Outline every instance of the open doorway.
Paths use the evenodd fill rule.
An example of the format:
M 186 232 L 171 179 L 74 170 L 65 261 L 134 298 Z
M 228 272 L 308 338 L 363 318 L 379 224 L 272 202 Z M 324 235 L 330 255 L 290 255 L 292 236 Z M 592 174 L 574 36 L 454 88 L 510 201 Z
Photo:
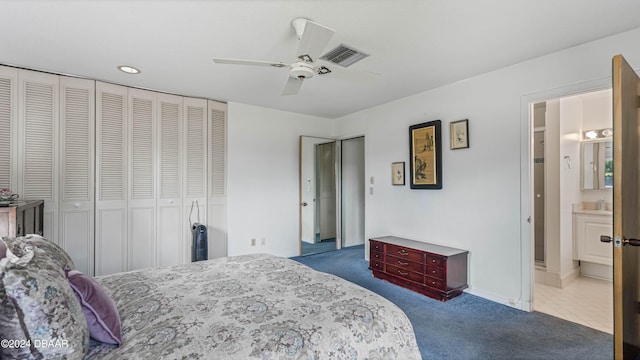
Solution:
M 533 195 L 533 262 L 535 266 L 533 293 L 533 310 L 542 312 L 606 332 L 613 333 L 612 253 L 610 244 L 601 243 L 598 237 L 612 233 L 612 210 L 611 161 L 612 95 L 610 89 L 538 101 L 532 104 L 531 152 Z
M 365 212 L 365 165 L 364 136 L 339 140 L 308 136 L 300 136 L 300 255 L 309 255 L 339 249 L 343 247 L 364 244 Z

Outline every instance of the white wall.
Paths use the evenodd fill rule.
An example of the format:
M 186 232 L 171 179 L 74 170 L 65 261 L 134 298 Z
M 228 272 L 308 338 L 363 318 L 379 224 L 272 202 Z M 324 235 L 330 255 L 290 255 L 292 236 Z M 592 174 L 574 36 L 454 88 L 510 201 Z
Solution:
M 562 251 L 561 246 L 561 201 L 560 166 L 561 162 L 560 145 L 560 100 L 552 100 L 546 102 L 545 127 L 545 218 L 546 256 L 545 258 L 546 270 L 550 273 L 558 274 L 555 285 L 560 281 Z
M 300 244 L 299 239 L 299 135 L 331 137 L 331 120 L 304 115 L 237 103 L 228 103 L 228 256 L 250 253 L 264 252 L 287 257 L 299 255 Z M 251 246 L 251 238 L 256 238 L 256 246 Z M 261 238 L 265 238 L 265 245 L 261 245 Z
M 526 235 L 526 219 L 530 214 L 519 211 L 531 207 L 521 203 L 521 186 L 528 191 L 528 178 L 521 179 L 521 166 L 526 169 L 527 164 L 521 164 L 521 149 L 528 149 L 521 142 L 527 132 L 527 119 L 522 116 L 521 101 L 534 94 L 611 76 L 611 57 L 621 52 L 632 65 L 640 66 L 640 28 L 628 32 L 582 45 L 365 110 L 336 120 L 335 135 L 365 134 L 366 138 L 366 178 L 373 176 L 376 180 L 374 196 L 367 193 L 367 237 L 391 234 L 470 250 L 469 271 L 470 292 L 487 298 L 525 308 L 529 307 L 532 264 L 531 240 Z M 408 158 L 408 126 L 436 119 L 443 120 L 443 190 L 412 190 L 408 187 L 392 186 L 387 179 L 391 162 Z M 468 117 L 471 149 L 449 151 L 449 122 Z
M 581 167 L 580 140 L 583 118 L 583 102 L 580 98 L 573 97 L 560 100 L 560 113 L 559 136 L 560 144 L 559 151 L 560 201 L 560 270 L 559 274 L 561 279 L 573 280 L 570 276 L 577 275 L 578 262 L 573 260 L 573 204 L 581 202 L 580 177 Z

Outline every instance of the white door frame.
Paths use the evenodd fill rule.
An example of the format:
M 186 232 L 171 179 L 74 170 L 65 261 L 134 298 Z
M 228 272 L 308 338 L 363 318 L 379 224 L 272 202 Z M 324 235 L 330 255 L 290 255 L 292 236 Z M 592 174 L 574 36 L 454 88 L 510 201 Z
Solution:
M 535 263 L 533 234 L 534 230 L 533 217 L 533 164 L 533 145 L 532 141 L 534 129 L 533 124 L 533 103 L 590 92 L 608 89 L 613 85 L 611 76 L 578 83 L 566 86 L 523 95 L 521 99 L 520 140 L 521 146 L 520 162 L 521 166 L 521 227 L 520 243 L 521 257 L 521 287 L 520 298 L 511 304 L 526 311 L 533 311 L 533 291 L 535 283 Z

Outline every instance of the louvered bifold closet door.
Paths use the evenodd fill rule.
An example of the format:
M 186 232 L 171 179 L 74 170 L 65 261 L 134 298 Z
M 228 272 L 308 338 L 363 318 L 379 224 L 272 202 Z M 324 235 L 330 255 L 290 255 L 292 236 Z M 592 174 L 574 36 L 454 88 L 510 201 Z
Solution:
M 184 262 L 191 262 L 191 256 L 192 236 L 189 224 L 197 222 L 207 225 L 207 154 L 207 99 L 184 98 L 184 111 L 183 134 L 184 144 L 183 148 L 184 154 L 184 161 L 183 165 L 184 181 L 183 191 L 184 195 L 184 224 L 181 228 L 185 239 Z
M 19 108 L 18 121 L 19 125 L 18 134 L 18 186 L 17 191 L 22 199 L 35 200 L 44 200 L 43 236 L 53 242 L 58 244 L 58 186 L 59 166 L 58 155 L 59 95 L 59 77 L 54 75 L 24 70 L 19 70 Z
M 157 246 L 158 266 L 164 266 L 182 264 L 184 257 L 184 228 L 188 227 L 182 211 L 182 184 L 183 180 L 182 171 L 183 150 L 182 143 L 182 114 L 183 108 L 182 97 L 164 94 L 157 94 L 158 136 L 157 147 L 157 187 L 158 191 L 157 210 Z
M 226 188 L 227 148 L 226 144 L 227 134 L 227 104 L 212 101 L 208 101 L 208 142 L 209 156 L 208 177 L 209 181 L 208 192 L 208 198 L 209 252 L 210 258 L 222 257 L 227 255 L 227 195 Z
M 129 89 L 129 171 L 128 223 L 129 261 L 129 270 L 151 267 L 155 266 L 157 262 L 156 251 L 156 188 L 155 184 L 156 152 L 156 93 L 135 89 Z
M 128 144 L 127 140 L 128 126 L 127 110 L 128 88 L 100 82 L 96 82 L 96 149 L 95 164 L 96 168 L 95 225 L 95 275 L 106 275 L 128 270 L 127 236 L 128 228 L 127 224 L 128 216 L 127 208 L 128 186 Z
M 0 66 L 0 189 L 6 188 L 17 191 L 17 115 L 17 94 L 18 72 L 15 68 Z
M 78 269 L 86 274 L 94 275 L 94 167 L 95 135 L 95 81 L 68 77 L 60 77 L 60 174 L 59 205 L 59 243 L 71 257 Z

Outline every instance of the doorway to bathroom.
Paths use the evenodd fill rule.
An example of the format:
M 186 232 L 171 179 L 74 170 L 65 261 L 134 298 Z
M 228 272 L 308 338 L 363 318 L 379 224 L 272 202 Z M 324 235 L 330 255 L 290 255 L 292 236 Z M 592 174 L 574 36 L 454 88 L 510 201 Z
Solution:
M 531 119 L 531 144 L 533 224 L 533 262 L 535 266 L 535 278 L 532 295 L 533 310 L 545 313 L 609 333 L 613 333 L 612 249 L 610 244 L 600 243 L 599 236 L 612 234 L 612 186 L 611 181 L 612 167 L 612 97 L 611 88 L 534 102 L 530 108 Z

